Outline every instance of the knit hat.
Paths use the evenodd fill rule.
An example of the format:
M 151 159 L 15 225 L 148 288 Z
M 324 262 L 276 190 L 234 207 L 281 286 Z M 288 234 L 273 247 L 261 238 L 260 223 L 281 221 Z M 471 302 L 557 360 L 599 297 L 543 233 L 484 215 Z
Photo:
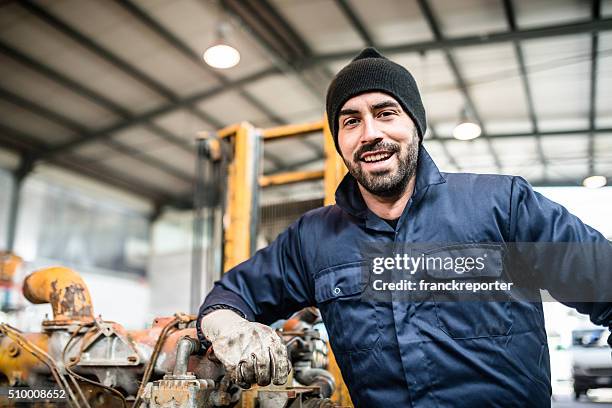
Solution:
M 388 59 L 379 53 L 376 49 L 370 47 L 363 50 L 335 76 L 328 88 L 326 102 L 326 111 L 330 129 L 333 136 L 337 151 L 340 152 L 338 141 L 338 120 L 339 112 L 344 104 L 353 97 L 363 93 L 377 91 L 385 93 L 395 98 L 414 122 L 421 141 L 427 127 L 425 111 L 416 82 L 410 72 L 402 66 Z

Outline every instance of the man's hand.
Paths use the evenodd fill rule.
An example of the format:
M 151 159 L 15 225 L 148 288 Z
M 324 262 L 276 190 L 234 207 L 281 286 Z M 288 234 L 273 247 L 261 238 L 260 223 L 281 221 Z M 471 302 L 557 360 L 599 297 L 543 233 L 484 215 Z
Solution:
M 247 321 L 231 310 L 217 310 L 203 317 L 200 323 L 202 333 L 211 343 L 216 358 L 224 365 L 227 375 L 242 388 L 248 388 L 255 383 L 262 386 L 268 385 L 272 382 L 277 385 L 285 384 L 291 367 L 287 355 L 287 350 L 281 339 L 274 330 L 267 326 L 258 323 Z

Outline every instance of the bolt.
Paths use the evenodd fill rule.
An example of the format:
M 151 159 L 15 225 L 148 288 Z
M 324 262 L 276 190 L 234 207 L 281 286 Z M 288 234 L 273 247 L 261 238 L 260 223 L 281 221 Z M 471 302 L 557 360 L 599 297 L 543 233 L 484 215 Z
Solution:
M 11 343 L 8 348 L 8 352 L 9 356 L 14 358 L 18 356 L 20 352 L 20 350 L 18 346 L 14 343 Z

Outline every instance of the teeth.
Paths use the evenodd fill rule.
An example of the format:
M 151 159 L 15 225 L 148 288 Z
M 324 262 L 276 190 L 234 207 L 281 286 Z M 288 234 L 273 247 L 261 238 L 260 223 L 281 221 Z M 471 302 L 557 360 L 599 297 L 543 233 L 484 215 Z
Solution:
M 392 155 L 390 154 L 384 153 L 386 154 L 377 154 L 369 156 L 365 158 L 364 159 L 365 162 L 373 162 L 378 161 L 389 158 Z

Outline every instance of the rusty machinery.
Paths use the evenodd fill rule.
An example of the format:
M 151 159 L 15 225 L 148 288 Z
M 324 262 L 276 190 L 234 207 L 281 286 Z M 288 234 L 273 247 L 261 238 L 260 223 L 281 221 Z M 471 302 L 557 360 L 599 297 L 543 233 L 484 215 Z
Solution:
M 178 314 L 173 317 L 156 318 L 151 328 L 143 330 L 126 330 L 119 324 L 94 317 L 93 307 L 87 286 L 76 272 L 61 266 L 37 271 L 27 277 L 22 292 L 32 303 L 50 303 L 53 312 L 52 319 L 43 321 L 41 333 L 24 333 L 6 324 L 0 324 L 0 387 L 26 386 L 32 389 L 52 388 L 63 391 L 64 399 L 58 401 L 60 406 L 79 407 L 139 407 L 162 408 L 229 407 L 247 406 L 265 408 L 301 407 L 320 408 L 336 406 L 327 398 L 334 392 L 334 379 L 326 369 L 327 346 L 307 321 L 294 320 L 278 334 L 285 340 L 294 367 L 293 376 L 301 386 L 275 386 L 243 391 L 225 377 L 223 368 L 214 357 L 213 350 L 202 350 L 196 336 L 195 316 Z M 5 396 L 0 396 L 0 406 L 10 406 L 15 403 Z M 40 400 L 32 404 L 41 407 L 52 406 L 49 401 Z
M 8 312 L 14 310 L 15 306 L 13 300 L 15 299 L 11 299 L 14 289 L 14 280 L 23 262 L 22 258 L 11 252 L 5 251 L 0 251 L 0 293 L 1 299 L 0 310 L 3 312 Z
M 282 126 L 264 129 L 258 129 L 246 122 L 228 127 L 214 133 L 202 132 L 198 141 L 200 152 L 207 152 L 200 159 L 214 160 L 218 163 L 224 163 L 228 170 L 222 173 L 227 175 L 227 189 L 224 207 L 226 211 L 223 220 L 223 270 L 225 271 L 247 259 L 254 253 L 254 241 L 258 220 L 258 193 L 261 188 L 302 182 L 311 180 L 324 179 L 324 205 L 334 204 L 335 198 L 335 190 L 347 171 L 346 167 L 337 152 L 326 119 L 319 121 L 310 123 Z M 322 134 L 325 158 L 324 168 L 320 170 L 298 171 L 262 175 L 261 157 L 264 144 L 286 139 L 300 137 L 317 133 Z M 333 375 L 337 386 L 331 400 L 343 406 L 353 406 L 350 397 L 332 352 L 329 352 L 329 370 Z M 201 268 L 193 268 L 192 273 L 197 276 Z M 200 283 L 196 276 L 192 281 Z M 194 299 L 202 299 L 198 294 Z
M 352 406 L 332 353 L 313 327 L 315 312 L 304 311 L 288 321 L 279 333 L 287 345 L 293 369 L 287 386 L 254 387 L 249 390 L 242 390 L 225 378 L 223 369 L 210 350 L 201 350 L 195 331 L 195 316 L 180 314 L 170 317 L 155 319 L 151 328 L 143 330 L 127 330 L 119 324 L 95 317 L 89 291 L 78 274 L 66 268 L 56 267 L 34 272 L 24 282 L 23 293 L 31 303 L 50 303 L 54 318 L 42 322 L 42 331 L 34 333 L 24 333 L 6 324 L 0 324 L 0 387 L 28 386 L 32 388 L 48 387 L 65 391 L 66 399 L 59 402 L 60 406 L 81 407 L 116 407 L 185 408 L 192 407 L 305 408 Z M 232 159 L 227 161 L 229 189 L 224 220 L 224 271 L 252 254 L 251 235 L 243 232 L 253 230 L 253 214 L 257 201 L 257 188 L 325 177 L 326 204 L 333 202 L 333 192 L 345 171 L 335 152 L 330 135 L 326 135 L 325 149 L 327 154 L 325 171 L 287 173 L 259 177 L 256 143 L 316 132 L 325 131 L 323 122 L 260 130 L 245 123 L 219 131 L 216 137 L 199 143 L 200 152 L 205 152 L 208 159 L 223 161 L 229 145 Z M 6 406 L 13 402 L 0 395 L 0 406 Z M 41 407 L 56 406 L 40 400 L 34 404 Z

